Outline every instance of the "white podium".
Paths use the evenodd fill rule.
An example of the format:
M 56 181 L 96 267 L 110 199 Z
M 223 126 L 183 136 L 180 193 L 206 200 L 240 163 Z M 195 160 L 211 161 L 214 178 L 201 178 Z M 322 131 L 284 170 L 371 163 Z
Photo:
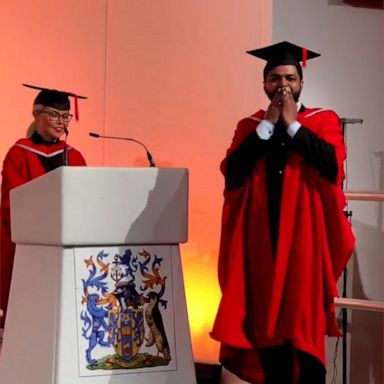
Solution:
M 190 384 L 196 383 L 185 298 L 179 248 L 178 244 L 187 241 L 188 177 L 186 169 L 126 168 L 61 167 L 12 191 L 11 196 L 12 231 L 13 241 L 17 244 L 9 304 L 0 361 L 0 384 Z

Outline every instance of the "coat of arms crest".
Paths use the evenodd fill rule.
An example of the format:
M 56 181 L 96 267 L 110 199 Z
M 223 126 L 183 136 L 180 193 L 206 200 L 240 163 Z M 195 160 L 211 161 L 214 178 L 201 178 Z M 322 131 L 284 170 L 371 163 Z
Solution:
M 87 370 L 93 370 L 132 369 L 168 365 L 172 358 L 172 353 L 169 345 L 163 318 L 168 302 L 165 298 L 167 276 L 162 275 L 163 258 L 145 249 L 135 251 L 128 247 L 122 254 L 111 254 L 102 249 L 94 258 L 93 254 L 84 260 L 86 271 L 86 278 L 82 278 L 82 295 L 80 316 L 83 345 L 87 346 L 84 351 Z

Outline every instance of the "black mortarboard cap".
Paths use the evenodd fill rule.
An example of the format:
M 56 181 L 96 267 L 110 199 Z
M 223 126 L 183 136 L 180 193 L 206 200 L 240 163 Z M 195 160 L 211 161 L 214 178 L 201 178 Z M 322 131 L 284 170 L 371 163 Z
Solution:
M 320 56 L 320 54 L 294 44 L 287 41 L 282 42 L 278 43 L 258 49 L 247 51 L 247 53 L 254 56 L 267 61 L 266 67 L 264 69 L 264 78 L 266 77 L 269 71 L 275 67 L 282 65 L 294 65 L 298 70 L 300 77 L 302 77 L 302 70 L 300 64 L 302 62 L 304 68 L 307 60 Z
M 60 110 L 70 110 L 70 104 L 69 97 L 73 97 L 75 101 L 75 117 L 78 121 L 78 112 L 77 99 L 86 99 L 86 97 L 77 95 L 71 92 L 62 91 L 51 89 L 41 87 L 27 84 L 21 84 L 24 86 L 35 89 L 40 90 L 34 101 L 33 105 L 40 104 L 54 108 Z

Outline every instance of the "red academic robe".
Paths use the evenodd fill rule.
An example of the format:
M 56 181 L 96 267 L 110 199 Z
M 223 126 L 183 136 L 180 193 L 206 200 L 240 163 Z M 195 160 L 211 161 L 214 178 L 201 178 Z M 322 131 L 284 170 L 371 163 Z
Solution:
M 7 307 L 12 271 L 15 249 L 15 245 L 11 240 L 10 205 L 10 190 L 42 175 L 47 172 L 44 168 L 42 163 L 38 155 L 48 158 L 62 155 L 65 145 L 63 141 L 50 145 L 42 144 L 36 144 L 30 139 L 20 139 L 9 150 L 4 160 L 2 174 L 1 197 L 1 216 L 0 249 L 0 308 L 6 312 Z M 81 166 L 87 165 L 84 159 L 79 151 L 67 145 L 68 151 L 68 165 Z
M 264 158 L 258 159 L 252 174 L 240 187 L 234 190 L 225 190 L 219 260 L 219 279 L 222 295 L 211 336 L 221 342 L 220 359 L 224 366 L 244 380 L 254 383 L 263 383 L 263 375 L 258 360 L 257 349 L 281 344 L 285 340 L 290 340 L 295 348 L 313 355 L 325 365 L 325 334 L 332 336 L 341 335 L 335 320 L 334 297 L 338 295 L 336 283 L 354 249 L 354 238 L 350 225 L 343 212 L 345 199 L 340 186 L 344 178 L 343 165 L 345 149 L 338 117 L 332 110 L 306 109 L 298 114 L 298 121 L 320 138 L 334 146 L 338 167 L 337 183 L 333 183 L 327 180 L 297 152 L 291 151 L 286 166 L 282 192 L 278 243 L 275 257 L 273 253 L 269 225 L 266 181 L 266 162 Z M 259 111 L 254 115 L 239 122 L 232 144 L 227 154 L 233 153 L 264 117 L 265 111 Z M 225 172 L 226 158 L 220 168 Z

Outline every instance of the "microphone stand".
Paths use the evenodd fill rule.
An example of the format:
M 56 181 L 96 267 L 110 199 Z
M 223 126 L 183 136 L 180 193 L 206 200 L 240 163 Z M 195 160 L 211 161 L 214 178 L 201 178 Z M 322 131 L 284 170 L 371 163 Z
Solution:
M 341 313 L 342 316 L 341 321 L 342 322 L 341 326 L 343 335 L 342 336 L 342 383 L 347 384 L 348 352 L 347 338 L 348 326 L 348 314 L 346 308 L 342 308 Z M 346 130 L 347 124 L 362 124 L 364 119 L 358 118 L 340 118 L 340 122 L 342 127 L 342 133 L 344 137 L 345 147 L 347 144 L 347 134 Z M 345 298 L 347 297 L 347 282 L 348 272 L 347 267 L 343 270 L 342 283 L 342 297 Z M 352 218 L 352 211 L 349 210 L 347 205 L 346 211 L 344 212 L 347 218 L 351 224 Z M 345 184 L 348 182 L 348 170 L 346 166 L 345 173 Z M 347 189 L 347 185 L 346 185 L 343 185 L 343 189 Z
M 68 132 L 67 128 L 64 128 L 65 134 L 64 144 L 63 157 L 63 164 L 64 166 L 68 166 L 69 165 L 68 160 L 68 153 L 67 142 Z

